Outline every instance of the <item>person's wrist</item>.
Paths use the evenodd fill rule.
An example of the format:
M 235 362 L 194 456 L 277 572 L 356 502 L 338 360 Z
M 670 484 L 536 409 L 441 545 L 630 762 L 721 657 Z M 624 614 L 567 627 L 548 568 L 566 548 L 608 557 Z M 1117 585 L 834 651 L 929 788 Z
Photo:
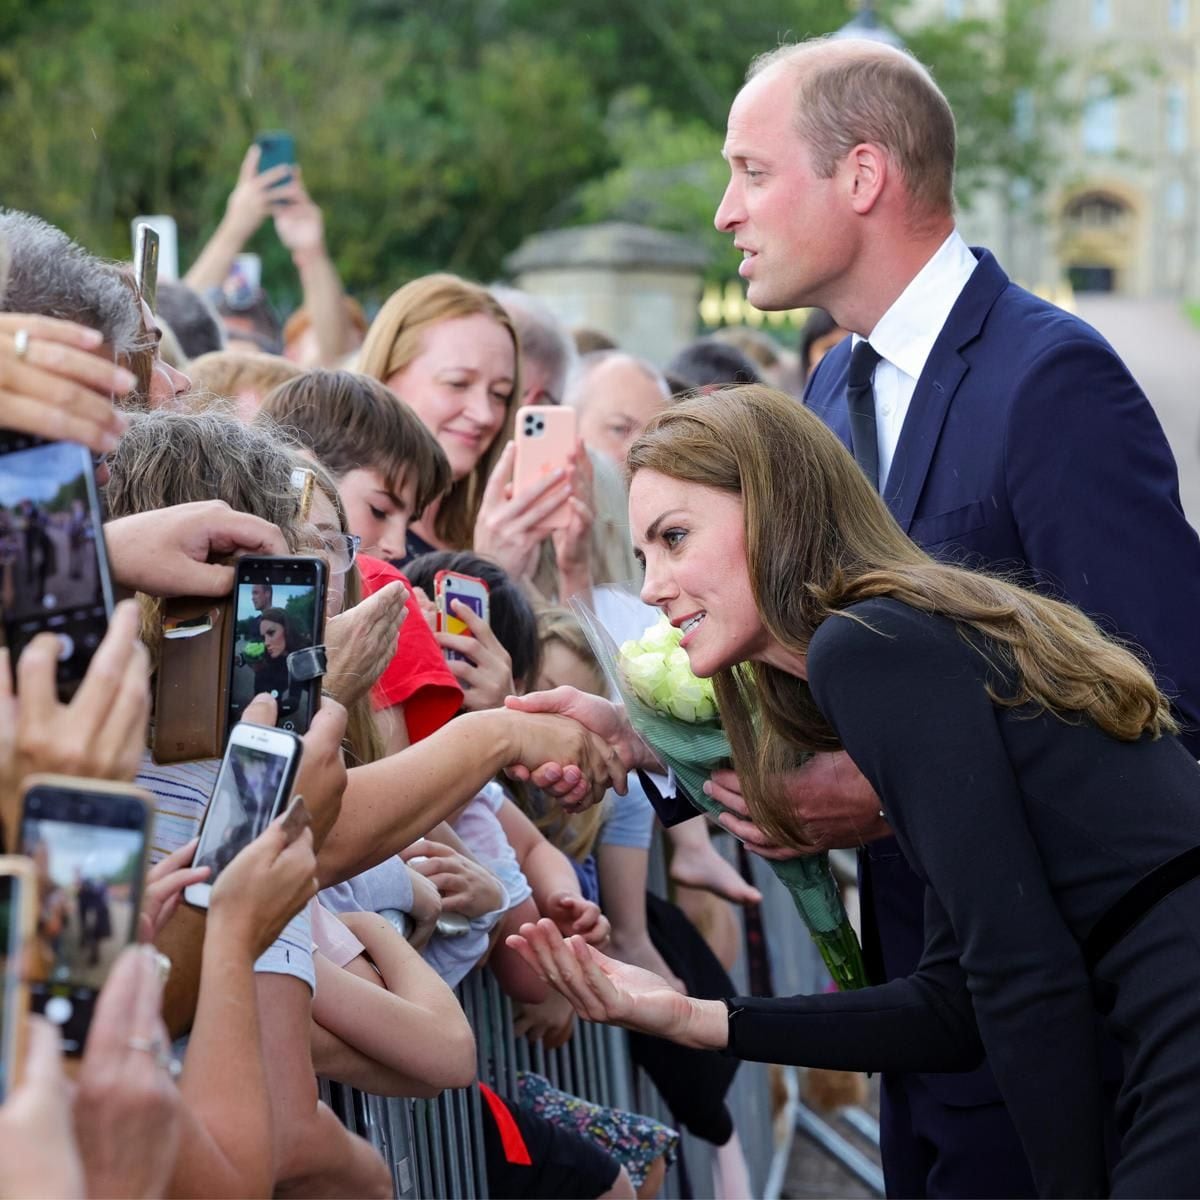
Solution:
M 683 1037 L 687 1044 L 697 1048 L 713 1050 L 722 1050 L 727 1048 L 729 1040 L 729 1009 L 724 1000 L 703 1000 L 688 996 L 688 1012 Z
M 236 212 L 228 209 L 214 234 L 214 239 L 221 248 L 235 255 L 240 252 L 245 243 L 253 236 L 259 222 L 250 222 Z
M 323 239 L 312 245 L 289 248 L 293 264 L 297 271 L 302 275 L 325 264 L 329 258 Z

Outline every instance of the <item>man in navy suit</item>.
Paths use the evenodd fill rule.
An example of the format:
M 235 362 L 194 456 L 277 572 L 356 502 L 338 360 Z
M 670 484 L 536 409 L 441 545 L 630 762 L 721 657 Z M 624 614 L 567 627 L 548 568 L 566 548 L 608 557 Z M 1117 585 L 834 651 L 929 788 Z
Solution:
M 762 310 L 818 305 L 854 335 L 829 353 L 811 378 L 805 399 L 851 447 L 905 532 L 935 556 L 1011 574 L 1071 602 L 1144 649 L 1163 688 L 1175 701 L 1188 746 L 1200 755 L 1200 541 L 1183 517 L 1173 456 L 1147 399 L 1111 347 L 1090 326 L 1013 285 L 989 252 L 969 249 L 955 229 L 952 192 L 955 150 L 954 117 L 932 79 L 910 56 L 877 43 L 847 40 L 787 46 L 757 61 L 731 109 L 724 152 L 732 177 L 715 219 L 741 251 L 749 301 Z M 1014 1196 L 1034 1194 L 1024 1155 L 987 1067 L 970 1075 L 884 1077 L 883 1159 L 890 1196 Z M 879 980 L 910 974 L 922 945 L 922 886 L 901 858 L 869 786 L 845 754 L 820 755 L 785 782 L 795 812 L 815 847 L 860 846 L 867 963 Z M 735 775 L 722 771 L 710 785 L 714 797 L 741 808 Z M 766 840 L 750 822 L 725 817 L 730 828 L 763 846 Z

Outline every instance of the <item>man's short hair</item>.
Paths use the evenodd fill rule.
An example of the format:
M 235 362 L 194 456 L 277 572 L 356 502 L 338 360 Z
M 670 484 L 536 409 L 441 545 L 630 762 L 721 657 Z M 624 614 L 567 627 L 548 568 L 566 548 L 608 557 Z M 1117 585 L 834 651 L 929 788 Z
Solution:
M 156 308 L 158 315 L 168 323 L 188 360 L 224 349 L 225 340 L 220 320 L 213 306 L 197 292 L 181 281 L 162 280 L 158 284 Z
M 0 239 L 8 245 L 9 263 L 7 283 L 0 304 L 2 311 L 48 316 L 75 322 L 101 332 L 104 341 L 117 355 L 124 356 L 142 347 L 145 341 L 141 315 L 132 290 L 125 284 L 117 267 L 96 258 L 70 239 L 64 232 L 35 216 L 15 210 L 0 210 Z
M 250 330 L 241 329 L 226 325 L 226 342 L 233 340 L 251 341 L 266 354 L 283 354 L 282 325 L 275 309 L 266 293 L 260 288 L 246 296 L 230 296 L 222 292 L 215 295 L 215 306 L 219 317 L 247 320 L 251 326 Z
M 412 409 L 380 382 L 364 374 L 343 370 L 314 369 L 305 371 L 271 391 L 261 404 L 260 415 L 299 439 L 331 473 L 339 479 L 353 469 L 377 470 L 390 490 L 397 494 L 405 482 L 414 481 L 416 493 L 414 519 L 449 488 L 452 482 L 450 464 L 436 439 Z
M 668 382 L 661 371 L 645 360 L 618 349 L 602 349 L 579 356 L 568 378 L 563 401 L 577 408 L 582 408 L 581 392 L 593 372 L 604 363 L 616 360 L 624 360 L 639 370 L 662 391 L 664 399 L 669 399 L 672 393 Z
M 813 170 L 820 177 L 829 178 L 854 146 L 870 142 L 883 148 L 897 165 L 916 205 L 925 213 L 952 212 L 956 143 L 955 121 L 950 105 L 926 68 L 907 52 L 869 40 L 821 38 L 777 48 L 752 60 L 747 80 L 779 64 L 796 72 L 795 129 L 810 151 Z
M 681 349 L 667 364 L 666 373 L 678 380 L 683 380 L 693 389 L 725 385 L 760 383 L 760 377 L 754 365 L 746 355 L 735 346 L 712 337 L 703 337 L 695 340 Z
M 544 301 L 524 291 L 502 285 L 493 285 L 489 290 L 508 313 L 517 331 L 520 353 L 524 361 L 536 363 L 541 367 L 551 382 L 552 403 L 561 403 L 568 376 L 577 356 L 574 343 L 566 328 Z

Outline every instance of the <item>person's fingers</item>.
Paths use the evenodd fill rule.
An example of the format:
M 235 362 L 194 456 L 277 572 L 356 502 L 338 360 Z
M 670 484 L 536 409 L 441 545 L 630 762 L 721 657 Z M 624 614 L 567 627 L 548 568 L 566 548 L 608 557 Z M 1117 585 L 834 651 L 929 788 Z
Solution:
M 55 341 L 89 351 L 96 351 L 103 343 L 103 334 L 98 330 L 68 320 L 35 314 L 0 312 L 0 334 L 13 336 L 20 330 L 25 330 L 31 340 L 35 338 Z
M 260 196 L 265 195 L 268 191 L 272 194 L 267 199 L 273 199 L 276 194 L 285 190 L 286 185 L 280 183 L 288 178 L 292 170 L 292 164 L 280 163 L 254 176 L 253 182 Z
M 561 686 L 551 690 L 529 693 L 522 696 L 510 696 L 505 699 L 505 706 L 510 709 L 530 713 L 545 713 L 569 715 L 572 703 L 580 695 L 573 687 Z
M 474 636 L 448 633 L 440 630 L 434 636 L 438 644 L 444 651 L 449 650 L 466 656 L 474 661 L 481 651 L 481 643 Z
M 137 641 L 139 615 L 137 603 L 131 599 L 120 603 L 115 607 L 106 634 L 91 661 L 80 686 L 70 705 L 71 711 L 82 719 L 86 715 L 92 722 L 86 727 L 89 736 L 124 680 L 127 667 Z
M 107 453 L 115 449 L 126 426 L 125 418 L 114 409 L 107 395 L 98 395 L 78 385 L 45 373 L 40 373 L 40 381 L 27 383 L 23 391 L 14 386 L 0 387 L 0 417 L 6 426 L 49 440 L 80 440 L 96 453 Z
M 16 669 L 19 729 L 19 740 L 24 741 L 28 734 L 33 734 L 35 738 L 45 736 L 58 706 L 56 679 L 56 669 L 59 648 L 57 640 L 52 634 L 42 633 L 26 645 L 18 660 Z
M 718 821 L 722 826 L 749 847 L 770 847 L 775 845 L 760 828 L 752 821 L 727 812 L 718 815 Z
M 148 871 L 146 877 L 147 886 L 160 880 L 165 878 L 173 872 L 189 865 L 193 858 L 199 840 L 198 837 L 192 839 L 168 855 Z
M 543 978 L 538 960 L 532 946 L 524 933 L 508 935 L 504 940 L 507 947 L 517 953 L 526 965 L 539 979 Z M 533 928 L 531 925 L 522 925 L 522 931 Z
M 97 999 L 87 1040 L 86 1051 L 88 1057 L 122 1052 L 128 1040 L 135 1032 L 135 1008 L 146 970 L 155 973 L 145 951 L 128 946 L 117 958 Z
M 129 648 L 129 656 L 119 688 L 109 705 L 93 745 L 93 761 L 109 775 L 120 777 L 132 770 L 135 775 L 145 747 L 150 713 L 150 668 L 148 651 L 139 641 Z
M 462 601 L 456 599 L 451 601 L 451 610 L 469 629 L 473 638 L 487 647 L 500 650 L 501 646 L 488 622 Z
M 261 154 L 261 149 L 257 143 L 252 143 L 248 148 L 239 168 L 238 177 L 239 184 L 248 182 L 253 179 L 256 173 Z
M 515 443 L 510 440 L 505 446 L 488 479 L 481 502 L 480 512 L 494 509 L 505 502 L 505 488 L 510 485 L 515 457 Z
M 551 762 L 542 765 L 530 772 L 518 765 L 513 767 L 514 771 L 525 771 L 525 777 L 533 782 L 536 787 L 543 789 L 550 789 L 562 783 L 563 779 L 563 767 L 557 763 Z
M 559 510 L 571 495 L 571 483 L 560 470 L 546 478 L 556 480 L 549 488 L 537 483 L 537 494 L 531 497 L 534 487 L 513 501 L 511 519 L 514 530 L 528 534 L 537 534 L 545 519 Z
M 750 815 L 746 802 L 740 791 L 732 791 L 717 780 L 717 774 L 701 786 L 704 793 L 719 803 L 725 808 L 742 817 L 749 819 Z
M 136 386 L 137 378 L 132 372 L 112 359 L 95 352 L 95 345 L 80 345 L 72 338 L 65 339 L 43 334 L 27 323 L 22 326 L 28 336 L 26 352 L 19 361 L 10 364 L 9 386 L 52 400 L 82 415 L 99 399 L 107 408 L 108 418 L 117 429 L 128 424 L 127 417 L 112 410 L 110 393 L 123 395 Z M 54 381 L 80 384 L 78 392 L 48 390 Z M 21 387 L 25 382 L 34 383 L 37 387 Z M 78 328 L 64 322 L 68 329 Z
M 728 768 L 720 768 L 713 771 L 710 778 L 722 787 L 741 796 L 742 791 L 738 775 L 735 770 Z
M 620 1011 L 620 994 L 611 977 L 601 969 L 600 963 L 605 958 L 582 938 L 571 938 L 569 943 L 578 965 L 582 983 L 595 1000 L 598 1009 L 602 1015 L 595 1019 L 610 1019 Z
M 31 1091 L 57 1093 L 64 1087 L 61 1036 L 58 1028 L 43 1017 L 31 1014 L 27 1018 L 24 1061 L 21 1073 L 21 1081 L 11 1093 L 12 1097 Z
M 274 727 L 277 717 L 277 700 L 268 693 L 260 693 L 244 708 L 241 720 L 242 722 L 264 726 Z
M 218 501 L 219 507 L 214 506 L 206 516 L 206 528 L 210 551 L 222 554 L 242 553 L 260 555 L 286 555 L 290 553 L 287 543 L 279 527 L 270 522 L 251 514 L 239 512 Z M 231 580 L 233 568 L 229 568 Z

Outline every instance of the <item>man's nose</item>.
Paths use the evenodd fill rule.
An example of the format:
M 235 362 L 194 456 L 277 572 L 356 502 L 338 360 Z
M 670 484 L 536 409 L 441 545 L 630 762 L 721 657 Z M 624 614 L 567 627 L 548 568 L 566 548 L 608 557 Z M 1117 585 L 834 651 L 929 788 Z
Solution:
M 714 225 L 717 230 L 724 233 L 732 232 L 739 223 L 744 219 L 744 215 L 736 179 L 732 177 L 726 188 L 714 217 Z

